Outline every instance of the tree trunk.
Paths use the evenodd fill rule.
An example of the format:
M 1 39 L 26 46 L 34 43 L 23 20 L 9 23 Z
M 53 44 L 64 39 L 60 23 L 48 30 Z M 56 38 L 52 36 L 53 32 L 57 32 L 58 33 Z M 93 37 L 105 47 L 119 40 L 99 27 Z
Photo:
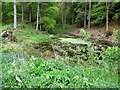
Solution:
M 87 9 L 87 0 L 86 0 L 85 4 L 85 8 L 84 17 L 84 30 L 86 27 L 86 21 Z
M 30 10 L 29 15 L 29 22 L 31 22 L 31 16 L 32 18 L 31 12 Z
M 37 22 L 36 27 L 36 31 L 38 31 L 38 27 L 39 19 L 39 3 L 38 1 L 37 10 Z
M 14 0 L 14 30 L 18 29 L 17 28 L 17 17 L 16 12 L 17 14 L 16 5 L 16 0 Z
M 63 8 L 63 3 L 65 2 L 61 2 L 61 13 L 62 25 L 64 25 L 64 19 Z
M 66 2 L 62 2 L 61 5 L 61 10 L 62 20 L 62 24 L 63 26 L 66 25 L 67 20 L 66 19 Z
M 41 8 L 40 9 L 40 22 L 41 22 Z M 40 24 L 40 30 L 42 30 L 42 28 L 41 23 Z
M 64 2 L 64 6 L 63 4 L 64 8 L 64 14 L 63 12 L 64 16 L 64 24 L 65 26 L 67 22 L 66 18 L 67 20 L 66 16 L 67 18 L 67 9 L 66 11 L 67 6 L 67 2 Z
M 23 9 L 24 2 L 21 2 L 21 6 L 22 14 L 22 24 L 24 21 L 24 7 Z
M 109 16 L 108 18 L 109 12 L 109 0 L 106 0 L 106 31 L 108 31 L 108 22 Z
M 74 23 L 74 10 L 72 13 L 72 26 Z
M 31 16 L 32 18 L 31 10 L 31 6 L 29 6 L 29 22 L 31 22 Z
M 91 7 L 91 0 L 89 0 L 89 10 L 88 21 L 88 30 L 90 30 L 90 19 Z
M 42 17 L 41 12 L 43 5 L 43 3 L 40 3 L 39 7 L 40 7 L 39 11 L 40 15 L 40 28 L 39 26 L 40 30 L 42 30 L 41 21 Z
M 64 18 L 64 24 L 65 26 L 67 22 L 66 19 L 66 11 L 65 9 Z

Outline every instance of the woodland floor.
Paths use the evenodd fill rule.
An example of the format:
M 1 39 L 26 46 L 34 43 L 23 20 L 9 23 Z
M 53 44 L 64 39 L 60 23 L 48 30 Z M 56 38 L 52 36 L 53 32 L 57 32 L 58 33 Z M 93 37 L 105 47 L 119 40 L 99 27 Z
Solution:
M 25 28 L 18 28 L 18 30 L 14 31 L 13 32 L 16 39 L 17 40 L 13 41 L 4 40 L 3 44 L 1 47 L 2 54 L 3 56 L 2 60 L 3 62 L 0 67 L 1 68 L 2 66 L 3 70 L 2 73 L 3 79 L 5 82 L 3 84 L 4 87 L 30 87 L 28 88 L 41 86 L 43 87 L 56 88 L 60 87 L 67 88 L 78 88 L 93 87 L 91 88 L 99 87 L 106 88 L 110 87 L 115 88 L 119 87 L 118 80 L 119 79 L 118 72 L 118 64 L 117 60 L 119 60 L 118 55 L 116 51 L 115 50 L 119 47 L 114 47 L 105 46 L 99 43 L 92 43 L 88 41 L 83 40 L 81 40 L 85 38 L 76 37 L 76 36 L 80 36 L 79 31 L 83 28 L 74 28 L 74 30 L 64 35 L 57 35 L 49 34 L 43 31 L 36 32 L 33 28 L 28 25 L 24 25 L 27 27 Z M 90 31 L 91 35 L 91 37 L 98 38 L 102 35 L 104 34 L 104 30 L 99 30 L 95 28 L 93 30 L 93 27 Z M 103 54 L 105 51 L 107 47 L 110 47 L 108 49 L 112 50 L 114 50 L 109 52 L 107 49 L 107 51 L 105 55 Z M 14 77 L 20 78 L 22 82 L 23 83 L 19 83 Z M 74 34 L 72 37 L 70 33 Z M 58 83 L 58 86 L 56 86 L 56 83 Z M 110 58 L 111 62 L 108 61 Z M 16 71 L 16 67 L 17 69 L 19 71 Z M 63 40 L 64 42 L 61 41 Z M 31 65 L 36 65 L 34 66 Z
M 102 35 L 106 32 L 103 32 L 96 29 L 90 29 L 89 31 L 91 34 L 92 38 L 96 38 L 97 39 Z M 76 36 L 80 36 L 79 31 L 80 33 L 80 29 L 76 29 L 74 30 L 70 33 Z M 104 39 L 111 40 L 111 39 L 112 38 L 108 37 Z M 88 31 L 87 29 L 86 31 Z M 82 29 L 82 28 L 81 27 L 81 29 Z
M 105 28 L 103 27 L 102 28 L 93 27 L 89 30 L 86 29 L 86 31 L 90 32 L 91 35 L 91 39 L 98 40 L 98 39 L 101 39 L 101 41 L 107 44 L 112 46 L 114 45 L 120 46 L 120 43 L 118 42 L 118 40 L 114 40 L 116 34 L 117 35 L 118 33 L 115 34 L 116 33 L 106 36 L 106 31 L 105 31 Z M 71 32 L 69 33 L 74 36 L 81 37 L 82 35 L 80 35 L 80 30 L 84 28 L 77 28 Z M 112 29 L 113 27 L 110 28 L 112 29 L 112 33 L 114 29 Z M 118 35 L 119 36 L 119 35 Z M 114 40 L 114 41 L 113 40 Z

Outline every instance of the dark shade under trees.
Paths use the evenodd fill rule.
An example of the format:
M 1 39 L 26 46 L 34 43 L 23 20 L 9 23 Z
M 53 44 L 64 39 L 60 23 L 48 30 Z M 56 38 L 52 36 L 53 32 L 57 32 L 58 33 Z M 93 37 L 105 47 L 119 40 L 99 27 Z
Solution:
M 34 24 L 36 28 L 36 30 L 37 32 L 39 28 L 41 30 L 45 30 L 49 31 L 53 29 L 58 25 L 62 25 L 63 27 L 69 24 L 70 25 L 74 25 L 77 27 L 82 27 L 90 29 L 90 27 L 94 26 L 105 25 L 106 25 L 106 31 L 109 30 L 109 22 L 115 20 L 119 20 L 120 18 L 120 2 L 109 2 L 109 0 L 106 0 L 106 2 L 91 2 L 91 0 L 86 0 L 86 2 L 72 2 L 74 3 L 68 2 L 61 2 L 57 3 L 53 2 L 38 2 L 40 3 L 34 2 L 16 2 L 16 0 L 14 0 L 14 3 L 7 2 L 3 2 L 2 5 L 3 8 L 1 9 L 4 9 L 2 13 L 3 16 L 2 21 L 6 23 L 12 22 L 13 19 L 14 21 L 14 29 L 18 28 L 17 27 L 17 21 L 19 21 L 26 22 L 26 21 L 30 22 Z M 20 15 L 22 17 L 20 21 L 19 19 Z M 14 10 L 14 15 L 13 13 Z M 14 5 L 14 9 L 13 7 Z M 14 16 L 14 20 L 13 18 Z M 87 26 L 89 27 L 86 27 Z

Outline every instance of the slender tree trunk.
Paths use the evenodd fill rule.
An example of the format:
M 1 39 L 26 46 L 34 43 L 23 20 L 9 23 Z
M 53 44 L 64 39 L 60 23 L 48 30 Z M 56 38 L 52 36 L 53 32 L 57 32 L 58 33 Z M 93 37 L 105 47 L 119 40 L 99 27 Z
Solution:
M 40 30 L 42 30 L 42 27 L 40 23 Z M 41 20 L 41 14 L 40 16 L 40 22 Z
M 63 3 L 65 2 L 61 2 L 61 13 L 62 25 L 64 25 L 64 16 L 63 7 Z
M 14 30 L 18 29 L 17 28 L 17 17 L 16 12 L 17 14 L 16 5 L 16 0 L 14 0 Z
M 32 18 L 31 12 L 30 10 L 29 15 L 29 22 L 31 22 L 31 16 Z
M 66 25 L 67 20 L 66 19 L 66 2 L 62 2 L 61 5 L 61 10 L 62 20 L 62 24 L 63 26 Z
M 67 7 L 67 2 L 64 2 L 64 25 L 68 24 L 67 23 L 67 9 L 66 11 Z
M 90 19 L 91 7 L 91 0 L 89 0 L 89 10 L 88 21 L 88 30 L 90 30 Z
M 39 7 L 40 7 L 39 11 L 40 15 L 40 30 L 42 30 L 41 21 L 42 17 L 41 12 L 43 5 L 43 3 L 40 3 Z
M 40 12 L 39 10 L 40 14 L 40 22 L 41 22 L 41 7 L 40 8 Z M 42 30 L 42 28 L 41 23 L 40 24 L 40 30 Z
M 108 31 L 108 25 L 109 21 L 108 23 L 109 16 L 108 18 L 109 12 L 109 0 L 106 0 L 106 31 Z
M 85 8 L 84 17 L 84 30 L 86 27 L 86 21 L 87 9 L 87 0 L 86 0 L 85 4 Z
M 31 6 L 29 6 L 29 22 L 31 22 L 32 15 L 31 12 Z
M 36 31 L 38 31 L 38 27 L 39 17 L 39 3 L 38 1 L 37 10 L 37 22 L 36 27 Z
M 65 26 L 67 22 L 66 17 L 66 11 L 65 9 L 64 18 L 64 24 Z
M 23 8 L 24 3 L 22 2 L 21 3 L 22 14 L 22 24 L 24 21 L 24 6 Z
M 62 22 L 63 26 L 66 25 L 67 21 L 66 19 L 67 15 L 66 17 L 67 13 L 66 15 L 67 11 L 66 9 L 67 3 L 68 2 L 63 2 L 62 5 Z
M 74 12 L 73 10 L 72 17 L 72 26 L 74 23 Z

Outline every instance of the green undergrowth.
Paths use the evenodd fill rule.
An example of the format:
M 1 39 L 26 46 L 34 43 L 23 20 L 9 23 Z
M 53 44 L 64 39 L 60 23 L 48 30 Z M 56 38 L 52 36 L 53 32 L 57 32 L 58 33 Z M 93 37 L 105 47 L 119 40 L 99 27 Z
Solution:
M 24 42 L 28 44 L 37 43 L 41 43 L 46 41 L 50 39 L 51 38 L 49 34 L 43 34 L 39 32 L 41 31 L 36 32 L 35 29 L 34 30 L 31 26 L 25 25 L 25 28 L 21 29 L 20 30 L 19 27 L 17 32 L 16 30 L 14 34 L 17 36 L 18 41 Z
M 54 35 L 44 34 L 35 31 L 31 26 L 25 24 L 21 25 L 22 24 L 18 25 L 18 30 L 14 31 L 13 30 L 13 34 L 16 38 L 16 42 L 12 43 L 10 41 L 10 45 L 7 41 L 0 43 L 4 43 L 0 46 L 1 51 L 0 56 L 2 59 L 0 66 L 0 78 L 2 78 L 2 82 L 0 86 L 4 88 L 119 88 L 118 64 L 120 59 L 119 54 L 120 48 L 118 47 L 109 47 L 103 52 L 102 56 L 102 60 L 97 60 L 97 63 L 95 60 L 97 56 L 94 52 L 96 47 L 92 46 L 91 48 L 87 48 L 89 51 L 89 66 L 87 63 L 86 65 L 80 64 L 75 65 L 65 64 L 62 60 L 44 59 L 33 55 L 34 51 L 36 53 L 35 54 L 39 55 L 39 52 L 33 50 L 35 50 L 30 45 L 36 43 L 42 43 L 47 41 L 50 40 L 55 37 Z M 78 53 L 81 49 L 81 47 L 77 48 L 76 49 Z M 58 43 L 53 46 L 55 47 L 59 43 L 55 42 Z M 28 50 L 29 54 L 25 52 L 27 52 Z M 73 48 L 69 48 L 70 50 Z M 84 51 L 84 49 L 81 50 Z M 96 63 L 95 64 L 95 65 L 92 64 Z
M 14 24 L 9 24 L 7 25 L 2 25 L 2 28 L 0 29 L 0 33 L 5 30 L 12 30 L 13 28 L 12 29 L 13 25 Z
M 3 26 L 2 25 L 2 29 L 0 31 L 1 32 L 5 30 L 12 30 L 12 33 L 13 31 L 13 35 L 16 39 L 16 42 L 19 43 L 24 42 L 25 44 L 40 43 L 44 42 L 48 40 L 49 40 L 49 39 L 54 37 L 54 35 L 44 34 L 43 35 L 40 31 L 36 32 L 36 31 L 32 26 L 27 24 L 23 24 L 19 23 L 17 26 L 17 30 L 13 30 L 11 29 L 13 28 L 10 28 L 14 26 L 11 24 Z
M 112 68 L 105 62 L 103 63 L 104 67 L 96 66 L 92 67 L 91 65 L 90 67 L 81 65 L 82 66 L 73 66 L 67 65 L 60 61 L 52 60 L 48 60 L 41 58 L 36 58 L 32 56 L 30 56 L 19 50 L 15 50 L 12 48 L 8 48 L 8 50 L 7 51 L 2 49 L 2 64 L 0 64 L 0 68 L 2 68 L 2 71 L 0 72 L 0 76 L 2 76 L 2 87 L 5 88 L 117 88 L 119 87 L 118 82 L 118 74 L 116 69 Z
M 68 25 L 56 25 L 56 26 L 52 31 L 51 29 L 51 33 L 58 35 L 59 34 L 63 34 L 68 33 L 74 30 L 74 26 Z

